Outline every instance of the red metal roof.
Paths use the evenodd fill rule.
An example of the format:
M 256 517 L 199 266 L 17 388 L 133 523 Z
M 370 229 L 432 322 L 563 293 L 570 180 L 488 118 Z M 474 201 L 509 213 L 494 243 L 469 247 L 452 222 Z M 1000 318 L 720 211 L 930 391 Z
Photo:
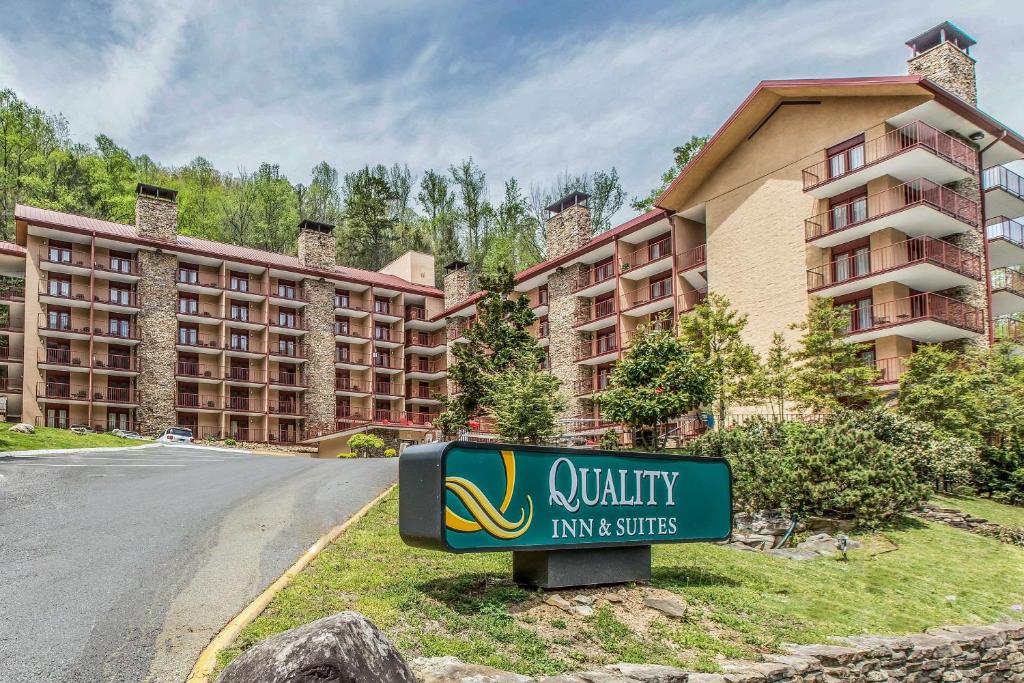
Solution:
M 27 252 L 25 248 L 15 243 L 4 241 L 0 241 L 0 253 L 21 257 L 25 257 Z
M 167 248 L 167 243 L 140 236 L 134 225 L 124 224 L 73 214 L 18 204 L 15 210 L 15 218 L 32 224 L 59 229 L 65 229 L 147 245 Z M 217 242 L 187 235 L 178 235 L 175 244 L 176 249 L 189 253 L 251 263 L 257 265 L 309 274 L 324 273 L 303 266 L 296 257 L 238 245 Z M 399 277 L 376 272 L 336 265 L 330 276 L 343 280 L 392 288 L 406 292 L 441 297 L 444 293 L 437 288 L 414 284 Z

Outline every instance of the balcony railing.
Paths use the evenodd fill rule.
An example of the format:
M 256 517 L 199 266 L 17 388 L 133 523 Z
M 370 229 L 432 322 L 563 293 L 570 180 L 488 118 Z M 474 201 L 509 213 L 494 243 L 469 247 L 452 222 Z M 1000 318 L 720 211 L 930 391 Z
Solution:
M 902 375 L 909 369 L 906 362 L 909 356 L 903 356 L 880 359 L 875 360 L 875 367 L 879 374 L 873 384 L 888 384 L 897 382 Z
M 70 349 L 50 348 L 40 348 L 38 356 L 38 362 L 53 365 L 58 365 L 78 367 L 89 367 L 84 361 L 84 356 L 80 353 Z
M 1011 268 L 998 268 L 990 272 L 992 290 L 1003 290 L 1008 291 L 1019 296 L 1024 296 L 1024 273 Z
M 995 336 L 998 340 L 1019 342 L 1024 340 L 1024 322 L 1015 318 L 1000 318 L 995 320 Z
M 664 279 L 643 287 L 638 288 L 623 294 L 623 311 L 673 296 L 671 279 Z
M 220 371 L 218 366 L 203 364 L 197 362 L 185 361 L 178 361 L 176 364 L 176 375 L 188 377 L 198 377 L 214 379 L 220 379 Z
M 13 360 L 21 362 L 22 358 L 20 353 L 14 353 L 10 346 L 7 346 L 0 346 L 0 361 L 9 361 Z
M 271 401 L 269 405 L 269 413 L 273 415 L 298 416 L 307 416 L 309 413 L 308 405 L 304 403 L 296 401 Z
M 213 274 L 179 268 L 176 272 L 176 282 L 179 284 L 216 289 L 223 289 L 218 276 Z
M 619 351 L 615 336 L 611 335 L 588 343 L 581 344 L 577 351 L 575 361 L 581 361 Z
M 592 266 L 588 268 L 580 274 L 574 283 L 572 291 L 576 292 L 592 286 L 612 279 L 615 275 L 614 263 L 606 263 L 599 266 Z
M 591 378 L 575 381 L 573 385 L 575 396 L 584 396 L 603 391 L 609 388 L 610 382 L 608 375 L 601 375 L 598 379 Z
M 19 378 L 1 377 L 0 380 L 0 393 L 9 394 L 23 394 L 23 380 Z
M 227 293 L 235 292 L 248 294 L 263 295 L 263 290 L 262 283 L 253 280 L 229 277 L 227 284 L 223 288 Z
M 37 396 L 41 398 L 50 399 L 83 400 L 89 400 L 89 385 L 52 381 L 37 383 Z
M 342 391 L 358 393 L 369 393 L 368 383 L 364 381 L 352 378 L 336 377 L 335 382 L 336 391 Z
M 218 395 L 178 392 L 176 396 L 175 404 L 177 408 L 208 409 L 221 409 L 223 405 L 222 397 Z
M 536 308 L 549 305 L 549 294 L 547 288 L 545 287 L 537 290 L 529 295 L 529 299 L 531 308 Z
M 680 307 L 682 312 L 693 310 L 698 305 L 706 300 L 708 293 L 708 288 L 702 288 L 704 289 L 686 291 L 681 293 L 681 302 Z
M 661 318 L 643 325 L 643 327 L 649 330 L 666 331 L 670 333 L 674 331 L 674 325 L 671 319 L 667 318 Z M 635 339 L 639 331 L 640 327 L 635 329 L 622 332 L 622 346 L 625 348 L 631 345 Z
M 454 341 L 462 337 L 470 326 L 475 322 L 475 318 L 470 318 L 470 319 L 459 322 L 453 327 L 448 330 L 448 341 Z
M 577 320 L 577 324 L 584 324 L 613 316 L 616 313 L 614 297 L 597 302 L 595 302 L 581 309 Z
M 850 321 L 847 334 L 853 334 L 880 329 L 922 320 L 932 320 L 980 334 L 984 332 L 983 312 L 979 309 L 959 301 L 933 293 L 924 293 L 863 307 L 849 307 Z
M 668 236 L 656 241 L 649 242 L 647 246 L 641 248 L 629 253 L 622 258 L 621 269 L 624 272 L 630 269 L 646 265 L 671 255 L 671 240 Z
M 398 357 L 375 355 L 373 359 L 373 366 L 378 368 L 393 369 L 402 369 L 402 360 Z
M 433 373 L 445 371 L 446 369 L 446 365 L 444 361 L 429 361 L 424 359 L 411 360 L 407 368 L 407 372 Z
M 1001 166 L 998 166 L 987 169 L 985 169 L 982 176 L 982 186 L 984 190 L 998 189 L 1002 189 L 1016 197 L 1024 199 L 1024 178 L 1005 167 Z
M 138 276 L 140 273 L 140 266 L 137 257 L 130 257 L 108 256 L 108 258 L 95 261 L 94 266 L 95 270 L 105 274 L 121 274 Z
M 406 336 L 406 345 L 413 346 L 419 346 L 431 348 L 441 347 L 445 345 L 445 338 L 443 333 L 429 333 L 413 331 L 407 331 Z
M 269 383 L 272 385 L 287 387 L 308 387 L 308 382 L 307 378 L 304 374 L 297 372 L 278 372 L 276 373 L 271 373 L 269 377 Z
M 803 189 L 807 191 L 825 183 L 846 176 L 863 168 L 916 148 L 922 148 L 970 173 L 976 173 L 978 169 L 976 152 L 972 147 L 946 134 L 923 122 L 917 121 L 866 142 L 831 158 L 817 163 L 803 170 Z
M 539 322 L 538 329 L 538 339 L 547 339 L 550 335 L 550 324 L 548 320 L 543 320 Z
M 402 386 L 398 383 L 375 381 L 373 384 L 373 389 L 375 394 L 389 396 L 402 396 L 403 394 Z
M 920 178 L 880 192 L 837 205 L 827 212 L 805 219 L 805 240 L 811 241 L 832 233 L 848 229 L 902 210 L 921 205 L 930 207 L 973 226 L 979 226 L 980 208 L 978 203 L 950 189 L 926 179 Z
M 989 240 L 1002 239 L 1015 243 L 1016 245 L 1024 247 L 1024 225 L 1017 221 L 1001 216 L 990 218 L 986 223 L 986 235 Z
M 336 321 L 334 327 L 334 334 L 337 336 L 346 336 L 358 338 L 368 338 L 368 332 L 365 327 L 356 325 L 348 324 L 347 321 Z
M 437 399 L 445 393 L 444 389 L 440 387 L 436 388 L 426 387 L 409 387 L 407 390 L 405 395 L 407 399 L 424 399 L 428 400 L 433 399 Z
M 701 244 L 680 254 L 679 261 L 679 270 L 684 271 L 701 267 L 706 265 L 706 244 Z
M 373 412 L 373 422 L 386 425 L 403 426 L 411 426 L 432 427 L 437 418 L 437 414 L 433 413 L 420 413 L 404 411 L 381 409 L 375 409 Z
M 24 283 L 20 285 L 12 285 L 0 286 L 0 300 L 11 301 L 24 301 L 25 295 L 25 290 Z
M 371 362 L 370 356 L 367 354 L 350 351 L 347 349 L 336 349 L 335 360 L 336 363 L 347 363 L 368 366 Z
M 179 300 L 176 312 L 179 315 L 183 315 L 210 319 L 210 324 L 218 324 L 222 318 L 220 309 L 207 306 L 191 305 L 190 300 Z
M 263 430 L 259 428 L 247 427 L 233 427 L 229 427 L 224 433 L 225 439 L 229 438 L 238 442 L 261 443 L 265 442 Z
M 205 348 L 220 349 L 222 346 L 219 335 L 195 334 L 182 334 L 179 332 L 176 342 L 179 345 L 200 348 Z
M 304 359 L 308 357 L 308 350 L 305 344 L 284 345 L 272 344 L 269 352 L 270 356 L 290 358 Z
M 281 444 L 285 445 L 296 444 L 300 441 L 300 434 L 299 430 L 293 429 L 279 429 L 275 430 L 271 430 L 268 437 L 271 444 Z
M 356 311 L 365 311 L 365 308 L 350 295 L 342 295 L 336 294 L 334 298 L 334 307 L 338 309 L 342 309 Z
M 270 297 L 299 302 L 304 302 L 308 301 L 307 295 L 300 286 L 278 282 L 272 279 L 269 293 Z
M 307 331 L 309 330 L 308 322 L 303 318 L 296 316 L 279 316 L 276 318 L 271 318 L 269 323 L 271 327 L 276 327 L 288 329 Z
M 373 301 L 373 311 L 375 314 L 386 315 L 393 315 L 391 303 L 386 301 Z
M 90 268 L 92 257 L 92 252 L 90 248 L 79 246 L 66 247 L 60 246 L 49 246 L 45 245 L 40 247 L 39 252 L 39 259 L 41 263 L 46 263 L 85 268 Z
M 406 306 L 405 320 L 410 321 L 424 321 L 428 320 L 427 312 L 425 307 L 417 306 Z
M 39 282 L 39 295 L 69 300 L 85 301 L 89 301 L 89 287 L 63 280 L 43 279 Z
M 229 366 L 224 368 L 223 373 L 223 378 L 229 381 L 255 383 L 264 383 L 264 374 L 262 370 L 252 369 L 245 367 L 233 367 Z
M 394 334 L 390 328 L 375 327 L 373 331 L 373 338 L 375 341 L 394 342 L 399 342 L 401 338 L 396 331 Z
M 980 280 L 982 273 L 981 260 L 979 256 L 961 249 L 947 242 L 927 236 L 920 236 L 874 250 L 845 254 L 840 258 L 807 271 L 808 291 L 814 291 L 841 283 L 856 280 L 918 264 L 932 264 L 953 272 Z
M 265 320 L 262 316 L 248 309 L 238 309 L 232 310 L 228 309 L 226 319 L 229 325 L 232 323 L 264 324 Z
M 92 366 L 95 369 L 104 369 L 129 372 L 138 372 L 141 367 L 139 359 L 130 355 L 120 354 L 109 354 L 105 355 L 93 355 Z
M 141 402 L 141 392 L 135 389 L 126 387 L 109 387 L 97 389 L 94 385 L 93 390 L 93 400 L 96 401 L 123 404 L 137 404 Z

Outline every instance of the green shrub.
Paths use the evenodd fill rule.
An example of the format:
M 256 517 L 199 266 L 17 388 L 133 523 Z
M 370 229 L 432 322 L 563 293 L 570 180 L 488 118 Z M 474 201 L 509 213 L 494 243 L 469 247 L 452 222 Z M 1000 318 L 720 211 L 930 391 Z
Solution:
M 927 498 L 927 488 L 919 483 L 913 464 L 896 448 L 877 438 L 871 431 L 833 424 L 813 425 L 792 422 L 777 424 L 762 420 L 753 420 L 739 428 L 706 434 L 694 443 L 698 455 L 727 457 L 732 467 L 735 499 L 747 510 L 781 508 L 802 516 L 821 516 L 855 520 L 859 525 L 869 526 L 914 508 Z
M 365 433 L 361 433 L 350 436 L 348 444 L 351 449 L 358 454 L 358 457 L 370 457 L 374 451 L 378 451 L 384 447 L 384 441 L 381 437 L 371 434 Z
M 225 446 L 234 446 L 237 444 L 236 440 L 232 438 L 229 438 L 224 441 Z
M 337 455 L 338 458 L 342 458 L 347 459 L 360 457 L 356 453 L 352 452 L 342 452 Z
M 394 457 L 398 455 L 398 453 L 396 449 L 392 448 L 386 448 L 383 453 L 384 457 Z
M 609 450 L 617 450 L 620 448 L 619 435 L 617 431 L 612 429 L 607 431 L 603 434 L 602 434 L 598 445 L 600 449 Z

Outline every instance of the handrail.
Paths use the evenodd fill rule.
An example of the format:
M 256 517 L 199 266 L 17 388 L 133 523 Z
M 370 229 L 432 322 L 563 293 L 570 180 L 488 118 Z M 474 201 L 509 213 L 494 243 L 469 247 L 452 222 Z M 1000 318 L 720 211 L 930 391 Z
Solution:
M 672 253 L 670 235 L 653 241 L 648 241 L 647 245 L 637 249 L 623 256 L 621 260 L 621 266 L 623 271 L 633 268 L 637 268 L 667 257 Z
M 615 269 L 613 261 L 598 266 L 592 265 L 578 275 L 573 285 L 572 293 L 574 293 L 591 286 L 613 279 L 615 275 Z
M 1016 197 L 1024 199 L 1024 177 L 1023 177 L 1003 166 L 997 166 L 984 170 L 982 176 L 982 187 L 986 191 L 998 188 L 1002 189 Z
M 1024 224 L 1004 216 L 997 216 L 986 221 L 986 235 L 988 240 L 1003 239 L 1013 242 L 1019 246 L 1024 246 Z
M 846 333 L 852 334 L 879 329 L 921 320 L 931 319 L 980 334 L 984 332 L 984 315 L 983 311 L 966 303 L 933 293 L 922 293 L 861 308 L 849 306 L 850 323 Z
M 813 291 L 838 284 L 921 263 L 929 263 L 980 280 L 982 271 L 980 257 L 947 242 L 928 236 L 919 236 L 869 251 L 845 254 L 840 258 L 807 270 L 808 291 Z
M 603 319 L 611 316 L 616 313 L 615 298 L 612 297 L 601 301 L 593 302 L 580 310 L 577 324 L 583 324 Z
M 624 302 L 623 311 L 642 305 L 666 298 L 673 295 L 672 279 L 664 279 L 623 293 L 623 298 Z
M 874 384 L 886 384 L 898 381 L 901 376 L 906 373 L 909 368 L 906 361 L 910 356 L 899 356 L 875 360 L 875 367 L 879 374 L 877 378 L 874 380 Z
M 680 254 L 679 263 L 680 261 L 679 270 L 684 271 L 707 264 L 706 263 L 706 251 L 707 243 L 699 245 Z
M 991 287 L 993 291 L 998 290 L 1005 290 L 1011 292 L 1020 296 L 1024 296 L 1024 273 L 1012 268 L 1004 268 L 993 269 L 990 274 L 991 278 Z
M 703 289 L 686 291 L 681 293 L 682 302 L 681 307 L 682 312 L 693 310 L 696 306 L 705 301 L 708 295 L 708 288 L 701 288 Z

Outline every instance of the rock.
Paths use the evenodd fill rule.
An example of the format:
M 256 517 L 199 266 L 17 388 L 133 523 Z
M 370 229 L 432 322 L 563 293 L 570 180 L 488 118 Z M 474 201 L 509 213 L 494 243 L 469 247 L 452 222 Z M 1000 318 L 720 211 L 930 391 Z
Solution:
M 572 598 L 573 602 L 578 604 L 585 605 L 591 605 L 595 603 L 595 598 L 591 596 L 583 595 L 577 595 Z
M 421 683 L 531 683 L 535 680 L 527 676 L 499 670 L 491 667 L 466 663 L 454 657 L 435 657 L 431 658 L 416 658 L 410 662 L 410 666 Z M 357 677 L 356 681 L 363 681 Z
M 545 596 L 544 602 L 549 605 L 556 607 L 564 611 L 569 611 L 572 606 L 570 602 L 556 594 Z
M 795 547 L 799 550 L 804 550 L 814 552 L 823 556 L 829 556 L 837 554 L 839 550 L 837 546 L 837 539 L 825 533 L 821 533 L 810 537 L 806 540 Z M 861 543 L 848 538 L 847 545 L 848 550 L 856 549 L 861 547 Z
M 13 432 L 29 434 L 35 434 L 35 429 L 33 425 L 26 423 L 18 423 L 11 426 L 7 431 Z
M 765 554 L 792 560 L 810 560 L 818 558 L 822 556 L 813 551 L 804 549 L 797 549 L 781 548 L 779 549 L 772 549 L 765 551 Z
M 765 550 L 773 547 L 776 539 L 772 535 L 749 533 L 751 534 L 737 533 L 732 533 L 732 543 L 741 543 L 757 550 Z
M 378 681 L 382 683 L 415 683 L 414 675 L 397 651 L 372 622 L 356 612 L 347 611 L 283 632 L 256 645 L 237 657 L 221 674 L 216 683 L 345 683 L 349 681 Z
M 669 598 L 656 598 L 648 597 L 644 599 L 644 606 L 660 612 L 670 617 L 680 619 L 686 617 L 687 606 L 684 602 Z
M 616 603 L 614 604 L 622 603 L 624 599 L 622 595 L 617 593 L 607 593 L 600 596 L 602 599 L 606 600 L 610 603 Z
M 609 671 L 627 676 L 643 683 L 687 683 L 688 673 L 672 666 L 625 663 L 619 663 L 604 667 Z
M 749 552 L 757 552 L 756 548 L 737 542 L 724 543 L 724 547 L 732 548 L 732 549 Z
M 572 613 L 582 617 L 587 617 L 591 616 L 595 614 L 595 610 L 593 607 L 586 605 L 572 605 L 569 610 Z

